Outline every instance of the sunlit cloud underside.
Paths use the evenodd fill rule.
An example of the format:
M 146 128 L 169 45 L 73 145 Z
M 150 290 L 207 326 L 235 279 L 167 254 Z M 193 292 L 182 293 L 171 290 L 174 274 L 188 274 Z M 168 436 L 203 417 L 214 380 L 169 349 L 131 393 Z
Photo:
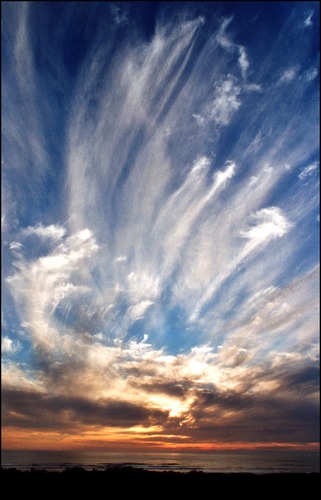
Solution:
M 82 448 L 155 450 L 160 449 L 200 450 L 284 448 L 317 449 L 319 409 L 319 115 L 318 4 L 304 2 L 281 4 L 179 3 L 175 4 L 39 3 L 22 2 L 3 5 L 3 94 L 2 211 L 3 251 L 2 350 L 3 448 L 48 449 Z

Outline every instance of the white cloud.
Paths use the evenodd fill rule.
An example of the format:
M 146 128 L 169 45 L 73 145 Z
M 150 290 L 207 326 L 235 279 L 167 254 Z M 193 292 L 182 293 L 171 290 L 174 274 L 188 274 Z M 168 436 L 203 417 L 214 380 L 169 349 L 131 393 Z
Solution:
M 300 172 L 299 176 L 298 176 L 300 180 L 304 180 L 306 178 L 311 176 L 317 170 L 319 166 L 319 162 L 314 162 L 316 163 L 312 163 L 307 166 Z
M 245 84 L 243 88 L 247 91 L 254 92 L 258 92 L 258 93 L 262 92 L 263 89 L 261 84 Z
M 208 112 L 209 116 L 216 124 L 221 125 L 226 125 L 230 122 L 233 115 L 239 108 L 241 106 L 241 102 L 239 96 L 241 92 L 241 88 L 235 83 L 235 79 L 230 76 L 227 79 L 222 81 L 217 84 L 215 89 L 214 98 L 210 105 L 208 107 Z
M 295 79 L 297 75 L 299 69 L 297 66 L 286 69 L 279 78 L 279 83 L 289 83 Z
M 20 250 L 24 247 L 23 246 L 20 242 L 16 242 L 14 241 L 12 243 L 11 241 L 9 248 L 11 249 L 9 250 L 15 251 Z
M 4 165 L 4 171 L 8 172 L 10 169 L 16 172 L 16 180 L 30 185 L 33 180 L 35 189 L 32 189 L 32 195 L 42 181 L 49 163 L 46 147 L 46 138 L 42 124 L 43 116 L 39 107 L 39 96 L 40 90 L 37 85 L 37 79 L 35 69 L 30 27 L 30 6 L 26 1 L 16 6 L 15 19 L 12 25 L 15 35 L 12 39 L 12 49 L 10 53 L 13 63 L 8 71 L 3 73 L 2 88 L 4 100 L 8 105 L 3 111 L 3 137 L 10 146 L 10 162 L 6 161 Z M 16 127 L 16 117 L 23 116 L 25 127 Z M 33 168 L 26 167 L 29 162 Z
M 226 29 L 232 21 L 233 17 L 228 18 L 224 19 L 217 35 L 217 40 L 222 47 L 228 49 L 229 49 L 234 46 L 233 45 L 233 44 L 226 34 Z
M 208 206 L 214 204 L 217 197 L 221 191 L 227 188 L 228 182 L 234 175 L 236 166 L 234 162 L 228 161 L 224 170 L 218 170 L 214 173 L 212 183 L 208 186 L 207 177 L 210 161 L 207 157 L 201 157 L 195 161 L 182 186 L 175 192 L 174 192 L 160 212 L 158 219 L 155 225 L 155 237 L 159 238 L 162 242 L 162 272 L 161 282 L 165 281 L 179 262 L 180 253 L 184 250 L 184 245 L 188 239 L 194 236 L 193 229 L 197 221 L 205 213 Z
M 319 72 L 317 68 L 312 67 L 303 74 L 304 78 L 308 81 L 312 81 L 318 76 Z
M 2 215 L 1 218 L 1 229 L 2 233 L 4 232 L 7 226 L 6 219 L 5 215 Z
M 239 65 L 240 65 L 243 77 L 244 78 L 246 78 L 246 74 L 250 64 L 249 63 L 247 56 L 247 54 L 245 48 L 241 46 L 239 46 Z
M 111 4 L 110 7 L 113 17 L 114 20 L 116 24 L 121 25 L 127 24 L 128 20 L 128 16 L 127 12 L 120 8 L 120 7 L 113 4 Z
M 247 71 L 250 65 L 245 47 L 234 43 L 232 41 L 226 34 L 226 30 L 233 18 L 232 16 L 231 18 L 225 19 L 222 24 L 217 35 L 217 40 L 220 45 L 225 49 L 230 52 L 237 51 L 238 53 L 238 63 L 240 67 L 243 78 L 246 79 Z
M 194 114 L 192 115 L 193 117 L 196 121 L 198 125 L 202 126 L 206 123 L 206 119 L 200 115 L 198 114 Z
M 27 368 L 22 366 L 20 363 L 16 363 L 11 361 L 7 361 L 2 363 L 2 382 L 3 386 L 16 389 L 18 388 L 21 390 L 31 390 L 38 391 L 44 393 L 45 391 L 43 381 L 37 380 L 35 372 Z
M 122 54 L 121 60 L 115 58 L 108 77 L 103 81 L 99 109 L 92 124 L 87 124 L 87 116 L 90 116 L 91 96 L 96 94 L 96 83 L 103 70 L 106 50 L 94 51 L 85 62 L 73 104 L 69 129 L 67 153 L 69 196 L 69 212 L 74 230 L 94 224 L 100 233 L 106 233 L 108 226 L 104 217 L 111 211 L 109 206 L 113 191 L 126 169 L 126 163 L 135 143 L 138 148 L 138 156 L 132 164 L 130 174 L 117 203 L 129 211 L 128 218 L 135 219 L 144 209 L 144 216 L 148 217 L 169 179 L 170 164 L 166 148 L 171 122 L 164 123 L 164 127 L 159 127 L 159 118 L 171 101 L 174 92 L 186 67 L 197 31 L 204 21 L 200 18 L 193 21 L 182 22 L 179 26 L 171 30 L 166 26 L 159 25 L 153 38 L 150 43 L 127 49 Z M 137 137 L 147 125 L 149 141 L 141 149 Z M 104 176 L 104 194 L 97 176 L 91 177 L 91 166 Z M 133 193 L 132 185 L 134 181 L 137 190 L 137 178 L 141 179 L 141 193 Z M 152 189 L 147 192 L 143 187 L 152 175 L 154 181 Z M 119 98 L 115 99 L 109 88 L 118 88 Z M 128 190 L 130 196 L 137 195 L 128 208 Z M 98 209 L 102 195 L 104 200 L 104 210 Z M 137 222 L 133 220 L 133 231 L 137 238 Z M 119 253 L 126 253 L 124 249 L 120 248 Z M 152 170 L 150 164 L 156 166 Z
M 225 185 L 226 181 L 230 179 L 234 176 L 236 167 L 235 162 L 228 160 L 226 164 L 227 168 L 223 171 L 219 170 L 214 174 L 214 184 L 208 195 L 205 196 L 205 200 L 208 201 L 216 191 L 217 189 L 223 185 Z
M 127 260 L 127 256 L 120 256 L 116 258 L 116 262 L 126 262 Z
M 214 296 L 226 281 L 238 268 L 244 261 L 268 244 L 272 240 L 283 236 L 287 233 L 291 226 L 278 207 L 269 207 L 258 211 L 251 215 L 251 221 L 253 225 L 250 229 L 240 232 L 240 236 L 249 240 L 243 247 L 238 248 L 237 254 L 229 261 L 225 265 L 209 283 L 207 287 L 197 302 L 193 312 L 190 316 L 190 321 L 194 322 L 198 320 L 202 310 L 210 300 L 213 300 Z
M 196 303 L 204 292 L 229 266 L 243 250 L 244 242 L 239 233 L 240 228 L 244 227 L 250 213 L 255 213 L 264 202 L 264 200 L 282 174 L 282 170 L 265 169 L 263 163 L 256 166 L 257 170 L 250 172 L 257 174 L 250 177 L 250 183 L 248 177 L 244 178 L 242 184 L 238 184 L 238 191 L 233 191 L 234 186 L 226 185 L 227 190 L 226 197 L 222 194 L 220 199 L 212 199 L 210 215 L 201 219 L 202 223 L 194 226 L 194 230 L 189 240 L 189 244 L 184 253 L 185 258 L 180 263 L 173 294 L 177 304 L 184 304 L 185 310 L 189 312 L 194 309 Z M 229 163 L 225 174 L 232 173 L 237 170 Z
M 2 353 L 5 355 L 10 355 L 15 353 L 21 349 L 21 346 L 19 342 L 14 342 L 11 338 L 7 336 L 3 336 L 1 342 Z
M 271 287 L 264 289 L 257 288 L 255 293 L 247 299 L 240 311 L 238 323 L 234 322 L 229 325 L 230 331 L 228 338 L 220 355 L 222 354 L 222 362 L 227 351 L 231 345 L 241 346 L 250 350 L 254 358 L 259 359 L 261 351 L 266 364 L 273 362 L 277 350 L 290 353 L 294 350 L 300 357 L 305 355 L 303 346 L 314 338 L 317 330 L 317 321 L 318 299 L 315 295 L 315 288 L 317 281 L 318 268 L 314 268 L 302 276 L 294 279 L 283 288 Z M 276 339 L 275 350 L 271 349 Z M 297 341 L 297 348 L 293 347 Z M 314 308 L 310 307 L 312 301 Z
M 159 284 L 159 278 L 156 276 L 154 276 L 145 271 L 139 274 L 137 273 L 131 272 L 128 277 L 128 288 L 129 294 L 131 298 L 134 302 L 141 301 L 142 299 L 148 299 L 146 303 L 146 300 L 141 303 L 146 304 L 150 298 L 155 299 L 158 297 L 160 291 Z
M 304 25 L 305 27 L 309 27 L 313 25 L 312 18 L 314 13 L 315 12 L 311 11 L 307 14 L 307 16 L 304 21 Z
M 271 207 L 262 209 L 254 213 L 251 218 L 253 222 L 253 226 L 249 229 L 240 233 L 242 237 L 246 238 L 251 240 L 251 248 L 253 244 L 255 247 L 269 240 L 270 238 L 281 237 L 285 235 L 291 226 L 291 225 L 287 220 L 278 207 Z
M 149 300 L 145 300 L 135 305 L 130 307 L 128 311 L 131 318 L 135 321 L 139 319 L 144 317 L 144 314 L 149 307 L 154 304 L 154 302 Z
M 82 267 L 85 262 L 89 263 L 90 258 L 97 252 L 98 247 L 90 231 L 86 229 L 66 238 L 63 243 L 58 243 L 51 253 L 32 261 L 26 261 L 22 257 L 17 265 L 18 269 L 16 273 L 7 279 L 12 295 L 21 314 L 25 319 L 32 338 L 36 344 L 40 344 L 48 349 L 59 347 L 59 334 L 52 316 L 59 304 L 64 304 L 64 308 L 70 308 L 72 302 L 88 290 L 88 278 L 84 281 L 82 275 L 83 271 Z M 56 231 L 42 226 L 40 233 L 56 237 Z M 59 235 L 63 233 L 58 231 Z
M 66 229 L 62 226 L 51 224 L 53 225 L 45 226 L 41 224 L 35 227 L 30 226 L 22 230 L 22 236 L 30 236 L 35 235 L 41 239 L 50 239 L 55 242 L 62 239 L 66 234 Z

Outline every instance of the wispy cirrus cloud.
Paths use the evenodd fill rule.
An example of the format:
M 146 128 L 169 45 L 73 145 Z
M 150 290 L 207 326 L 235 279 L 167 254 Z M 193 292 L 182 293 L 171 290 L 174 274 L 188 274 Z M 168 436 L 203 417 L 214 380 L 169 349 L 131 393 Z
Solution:
M 15 265 L 17 270 L 13 275 L 7 278 L 7 282 L 11 289 L 22 315 L 25 319 L 35 344 L 43 347 L 47 350 L 54 349 L 59 343 L 59 333 L 55 327 L 52 315 L 56 308 L 63 303 L 64 307 L 60 314 L 65 314 L 70 305 L 67 298 L 86 292 L 89 288 L 84 284 L 79 266 L 91 257 L 98 248 L 89 230 L 85 229 L 67 238 L 63 243 L 59 243 L 52 252 L 33 260 L 25 260 L 21 255 Z M 57 226 L 39 227 L 27 229 L 27 234 L 36 234 L 39 238 L 48 237 L 56 239 L 58 234 L 59 240 L 65 232 L 63 228 Z
M 309 11 L 307 14 L 307 15 L 304 21 L 304 25 L 305 27 L 309 27 L 313 25 L 313 21 L 312 20 L 314 12 L 313 11 Z
M 16 353 L 21 347 L 20 343 L 19 342 L 15 342 L 10 338 L 8 336 L 4 336 L 2 339 L 1 348 L 4 355 L 10 354 L 9 355 Z
M 53 224 L 48 226 L 43 226 L 41 224 L 35 227 L 30 226 L 26 228 L 22 231 L 22 235 L 26 237 L 34 235 L 40 238 L 45 240 L 50 239 L 54 241 L 57 241 L 63 238 L 66 233 L 66 229 L 58 225 Z
M 288 83 L 294 80 L 296 77 L 299 70 L 299 68 L 297 67 L 292 67 L 285 70 L 284 71 L 280 77 L 279 82 L 280 83 Z
M 312 175 L 318 169 L 319 165 L 318 161 L 314 163 L 312 163 L 304 168 L 300 173 L 298 177 L 299 177 L 299 179 L 303 180 L 308 177 Z
M 239 86 L 233 82 L 233 78 L 231 77 L 221 83 L 217 84 L 215 91 L 214 98 L 212 102 L 209 106 L 208 111 L 209 117 L 216 123 L 220 125 L 227 125 L 230 121 L 233 114 L 237 111 L 241 104 L 239 97 L 241 90 Z
M 69 41 L 64 24 L 69 19 L 65 6 L 59 7 L 60 35 L 52 38 L 57 54 L 51 66 L 39 57 L 39 41 L 32 31 L 31 16 L 40 16 L 36 5 L 20 6 L 9 51 L 17 63 L 5 76 L 5 95 L 8 103 L 5 113 L 6 158 L 4 164 L 9 212 L 5 229 L 5 285 L 8 320 L 4 338 L 4 422 L 6 426 L 51 435 L 98 439 L 122 443 L 137 434 L 145 446 L 213 445 L 217 442 L 310 442 L 318 439 L 315 423 L 317 417 L 318 321 L 316 237 L 318 121 L 316 115 L 315 60 L 304 61 L 309 51 L 308 37 L 295 58 L 288 58 L 283 34 L 290 31 L 285 20 L 271 50 L 270 44 L 250 48 L 234 42 L 228 31 L 241 22 L 237 16 L 209 25 L 206 16 L 194 17 L 188 12 L 172 19 L 157 17 L 153 32 L 128 29 L 138 22 L 133 11 L 102 3 L 90 12 L 96 24 L 92 32 L 88 24 L 77 56 L 68 54 Z M 55 128 L 63 127 L 63 145 L 57 144 L 57 132 L 44 127 L 46 115 L 62 88 L 66 88 Z M 22 128 L 16 97 L 21 96 L 28 124 Z M 108 35 L 102 24 L 102 10 L 111 22 Z M 10 166 L 22 174 L 18 181 Z M 48 77 L 49 67 L 57 82 Z
M 125 25 L 128 21 L 128 16 L 127 12 L 117 5 L 112 4 L 111 3 L 110 8 L 114 21 L 119 25 Z
M 220 45 L 225 49 L 230 52 L 237 51 L 238 53 L 238 63 L 240 67 L 243 78 L 246 78 L 247 72 L 250 65 L 245 47 L 237 44 L 233 42 L 226 32 L 227 27 L 229 26 L 233 19 L 232 17 L 224 20 L 221 26 L 217 35 L 217 40 Z

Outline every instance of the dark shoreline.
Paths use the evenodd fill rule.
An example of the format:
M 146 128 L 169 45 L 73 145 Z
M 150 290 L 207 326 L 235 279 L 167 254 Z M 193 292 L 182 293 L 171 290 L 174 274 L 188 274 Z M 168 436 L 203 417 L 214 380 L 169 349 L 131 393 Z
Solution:
M 169 488 L 179 488 L 181 492 L 192 493 L 198 493 L 202 491 L 214 491 L 218 488 L 224 487 L 225 493 L 238 491 L 242 492 L 245 487 L 247 492 L 276 492 L 285 487 L 287 492 L 299 493 L 297 491 L 311 491 L 320 484 L 320 473 L 269 473 L 263 474 L 241 473 L 207 473 L 199 471 L 193 471 L 184 473 L 169 471 L 150 471 L 143 469 L 136 469 L 132 467 L 116 467 L 103 470 L 86 470 L 80 467 L 72 467 L 60 472 L 33 469 L 26 471 L 21 471 L 14 468 L 1 468 L 1 484 L 10 486 L 10 492 L 22 490 L 27 493 L 30 488 L 49 487 L 51 491 L 67 486 L 81 488 L 86 492 L 86 488 L 101 487 L 115 488 L 120 492 L 130 491 L 143 493 L 152 488 L 155 493 L 166 493 Z

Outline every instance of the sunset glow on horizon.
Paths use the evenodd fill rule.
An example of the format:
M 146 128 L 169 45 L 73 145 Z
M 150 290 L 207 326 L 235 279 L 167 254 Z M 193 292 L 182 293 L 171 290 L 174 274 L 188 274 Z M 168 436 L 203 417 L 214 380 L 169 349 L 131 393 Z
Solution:
M 2 56 L 2 450 L 77 450 L 198 452 L 275 450 L 318 451 L 319 439 L 319 2 L 3 2 Z
M 126 430 L 110 428 L 64 434 L 60 432 L 44 431 L 45 432 L 33 431 L 27 433 L 19 428 L 4 430 L 2 440 L 2 449 L 7 450 L 31 450 L 66 451 L 79 450 L 113 452 L 125 451 L 135 453 L 165 451 L 182 453 L 187 452 L 209 452 L 271 450 L 308 451 L 319 452 L 320 448 L 319 442 L 301 443 L 269 442 L 190 442 L 189 436 L 177 435 L 165 435 L 162 428 L 153 429 L 145 428 L 139 429 L 134 427 Z

